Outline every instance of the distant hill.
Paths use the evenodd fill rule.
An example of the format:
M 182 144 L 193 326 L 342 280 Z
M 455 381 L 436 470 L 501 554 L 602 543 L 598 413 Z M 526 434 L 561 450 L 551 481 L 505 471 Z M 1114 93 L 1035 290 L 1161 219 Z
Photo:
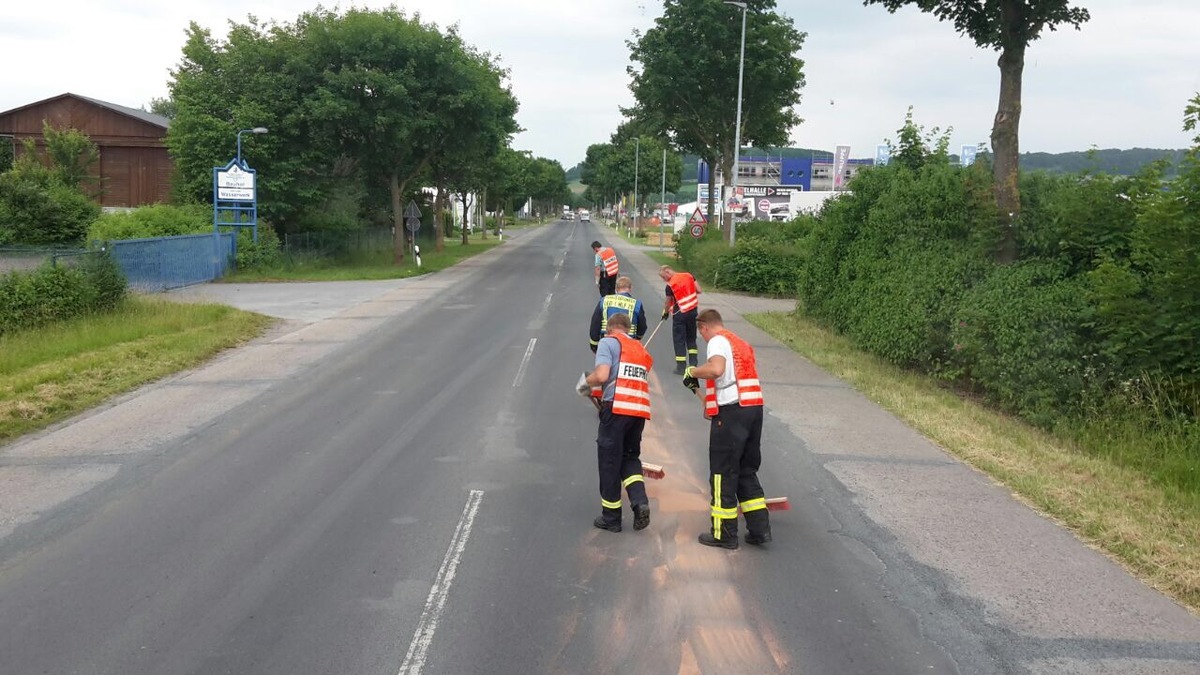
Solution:
M 1133 175 L 1148 165 L 1159 160 L 1167 160 L 1171 166 L 1167 171 L 1167 175 L 1174 175 L 1186 151 L 1182 150 L 1135 148 L 1127 150 L 1111 149 L 1101 149 L 1061 153 L 1021 153 L 1021 170 L 1030 171 L 1042 170 L 1054 173 L 1077 173 L 1085 171 L 1118 175 Z

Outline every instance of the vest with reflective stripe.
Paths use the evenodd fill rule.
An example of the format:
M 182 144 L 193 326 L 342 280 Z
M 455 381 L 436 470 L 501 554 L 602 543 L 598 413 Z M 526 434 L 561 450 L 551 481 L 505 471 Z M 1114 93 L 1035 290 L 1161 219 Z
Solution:
M 668 283 L 671 288 L 676 303 L 681 313 L 687 312 L 697 308 L 699 303 L 698 298 L 698 292 L 694 277 L 690 274 L 681 272 L 672 276 Z
M 598 252 L 601 258 L 604 275 L 608 277 L 614 277 L 618 275 L 619 265 L 615 252 L 610 248 L 601 248 Z
M 733 364 L 726 364 L 726 368 L 733 367 L 734 381 L 737 388 L 739 404 L 744 407 L 765 405 L 756 368 L 754 352 L 750 345 L 728 330 L 720 329 L 715 334 L 725 337 L 730 343 L 733 356 Z M 717 392 L 714 380 L 705 380 L 705 417 L 710 418 L 718 413 Z
M 601 334 L 605 333 L 607 329 L 607 324 L 610 317 L 617 313 L 623 312 L 629 315 L 630 323 L 629 335 L 637 338 L 636 308 L 639 301 L 631 296 L 621 293 L 605 296 L 602 301 L 601 322 Z
M 621 347 L 617 371 L 612 409 L 612 413 L 650 419 L 650 401 L 648 391 L 648 375 L 653 363 L 653 359 L 640 343 L 622 333 L 615 333 L 611 336 L 619 340 Z

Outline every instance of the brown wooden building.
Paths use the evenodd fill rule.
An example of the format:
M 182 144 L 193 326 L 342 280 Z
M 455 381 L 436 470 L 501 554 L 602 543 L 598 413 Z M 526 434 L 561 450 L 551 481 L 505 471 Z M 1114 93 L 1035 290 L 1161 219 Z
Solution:
M 74 94 L 67 93 L 0 113 L 0 137 L 12 137 L 17 153 L 21 153 L 22 139 L 32 138 L 40 146 L 44 146 L 43 121 L 58 129 L 73 128 L 85 133 L 99 147 L 98 173 L 100 177 L 101 193 L 98 199 L 102 206 L 130 207 L 169 201 L 173 165 L 164 143 L 170 119 L 152 113 Z

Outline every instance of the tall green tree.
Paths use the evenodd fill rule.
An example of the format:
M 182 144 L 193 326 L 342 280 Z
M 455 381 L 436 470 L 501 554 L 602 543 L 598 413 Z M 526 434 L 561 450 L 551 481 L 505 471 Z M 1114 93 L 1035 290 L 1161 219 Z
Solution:
M 944 21 L 951 21 L 959 33 L 968 36 L 980 47 L 999 51 L 998 65 L 1001 77 L 998 106 L 991 134 L 995 200 L 1001 220 L 1001 235 L 997 261 L 1004 263 L 1015 261 L 1017 251 L 1015 225 L 1020 212 L 1019 173 L 1019 124 L 1021 115 L 1022 83 L 1026 49 L 1047 30 L 1055 30 L 1060 25 L 1079 27 L 1091 18 L 1085 8 L 1071 6 L 1070 0 L 864 0 L 864 5 L 881 4 L 893 13 L 903 6 L 911 5 Z
M 717 0 L 665 0 L 663 13 L 652 28 L 628 43 L 632 63 L 627 69 L 636 106 L 626 113 L 644 125 L 661 130 L 676 148 L 702 156 L 710 167 L 719 166 L 729 178 L 739 149 L 735 147 L 742 10 Z M 795 28 L 791 19 L 775 12 L 775 0 L 747 0 L 741 142 L 745 145 L 786 146 L 792 128 L 802 121 L 796 111 L 805 82 L 802 61 L 798 55 L 806 35 Z M 711 191 L 708 209 L 710 220 L 715 210 Z M 728 241 L 730 227 L 723 232 Z

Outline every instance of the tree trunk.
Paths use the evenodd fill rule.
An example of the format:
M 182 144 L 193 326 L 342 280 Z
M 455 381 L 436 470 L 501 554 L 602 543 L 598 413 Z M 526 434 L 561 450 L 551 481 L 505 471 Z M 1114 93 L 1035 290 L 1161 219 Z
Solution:
M 440 178 L 435 184 L 436 194 L 434 202 L 435 251 L 440 252 L 444 251 L 445 247 L 445 236 L 443 212 L 446 205 L 446 195 L 443 182 Z
M 482 241 L 487 239 L 486 215 L 487 193 L 488 191 L 486 187 L 482 189 L 482 194 L 479 201 L 479 212 L 481 237 Z
M 390 187 L 393 217 L 394 261 L 397 266 L 404 263 L 406 246 L 402 199 L 404 187 L 399 178 L 398 171 L 394 170 L 390 177 Z
M 999 103 L 991 135 L 991 142 L 994 155 L 994 193 L 1001 233 L 996 258 L 997 262 L 1008 265 L 1017 259 L 1016 225 L 1020 214 L 1019 173 L 1019 124 L 1021 111 L 1022 85 L 1025 45 L 1009 45 L 1002 50 L 998 63 L 1001 75 Z
M 460 194 L 460 202 L 462 206 L 462 245 L 466 246 L 469 242 L 469 218 L 470 208 L 474 205 L 469 205 L 468 200 L 469 191 L 463 190 Z

